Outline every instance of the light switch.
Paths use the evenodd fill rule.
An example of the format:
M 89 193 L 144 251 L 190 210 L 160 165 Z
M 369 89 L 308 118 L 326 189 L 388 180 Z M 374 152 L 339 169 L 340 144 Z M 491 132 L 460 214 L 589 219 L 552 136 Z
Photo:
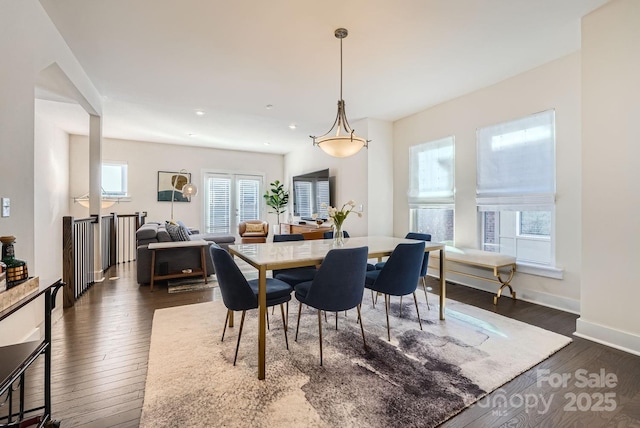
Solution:
M 9 217 L 10 215 L 10 198 L 1 198 L 2 210 L 2 217 Z

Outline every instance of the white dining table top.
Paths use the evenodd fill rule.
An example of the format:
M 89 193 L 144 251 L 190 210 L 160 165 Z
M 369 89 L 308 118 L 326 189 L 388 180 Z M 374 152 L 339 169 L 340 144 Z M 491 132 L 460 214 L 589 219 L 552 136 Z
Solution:
M 344 239 L 344 246 L 334 248 L 333 239 L 325 239 L 279 242 L 241 244 L 229 245 L 230 251 L 255 267 L 265 266 L 269 269 L 283 265 L 292 266 L 292 263 L 302 266 L 321 262 L 329 251 L 335 248 L 353 248 L 367 246 L 369 258 L 388 256 L 399 243 L 407 243 L 424 242 L 410 239 L 384 236 L 368 236 L 364 237 L 352 237 Z M 425 242 L 425 247 L 425 251 L 444 250 L 444 244 L 433 242 Z

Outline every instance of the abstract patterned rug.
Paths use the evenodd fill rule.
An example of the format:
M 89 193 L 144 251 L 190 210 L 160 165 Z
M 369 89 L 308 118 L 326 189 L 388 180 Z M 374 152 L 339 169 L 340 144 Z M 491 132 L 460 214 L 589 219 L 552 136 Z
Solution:
M 167 292 L 171 294 L 173 293 L 177 293 L 202 290 L 218 287 L 218 284 L 214 276 L 209 276 L 206 283 L 202 277 L 174 279 L 167 281 Z
M 570 338 L 458 302 L 447 300 L 446 322 L 438 320 L 438 306 L 433 303 L 429 312 L 422 296 L 420 312 L 424 330 L 420 331 L 412 297 L 405 298 L 400 319 L 399 298 L 392 299 L 390 317 L 392 342 L 387 341 L 384 305 L 379 304 L 373 309 L 368 291 L 363 301 L 363 317 L 368 350 L 364 351 L 356 310 L 339 314 L 337 332 L 335 328 L 335 314 L 329 314 L 327 323 L 323 321 L 323 366 L 319 366 L 318 323 L 317 312 L 311 308 L 303 307 L 298 342 L 294 341 L 298 307 L 294 298 L 290 304 L 289 352 L 285 347 L 283 327 L 279 309 L 270 318 L 270 328 L 267 332 L 267 362 L 266 381 L 257 380 L 257 311 L 248 311 L 236 366 L 232 366 L 240 318 L 236 317 L 236 327 L 228 331 L 224 342 L 220 342 L 226 309 L 221 301 L 157 310 L 154 317 L 141 427 L 343 427 L 436 426 L 570 343 Z M 437 296 L 431 294 L 429 302 L 437 302 Z

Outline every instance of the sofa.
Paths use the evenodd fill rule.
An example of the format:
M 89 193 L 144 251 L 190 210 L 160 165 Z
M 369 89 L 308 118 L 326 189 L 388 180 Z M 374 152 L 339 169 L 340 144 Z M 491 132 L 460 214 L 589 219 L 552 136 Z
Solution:
M 156 242 L 169 242 L 173 241 L 164 223 L 147 222 L 136 231 L 137 283 L 142 284 L 149 284 L 151 277 L 151 262 L 152 256 L 151 251 L 147 248 L 149 243 Z M 172 272 L 178 272 L 184 269 L 190 269 L 200 266 L 200 247 L 183 247 L 168 250 L 156 251 L 156 257 L 155 270 L 156 274 L 164 274 Z M 188 229 L 189 240 L 203 240 L 215 243 L 228 251 L 228 246 L 235 243 L 235 237 L 231 235 L 209 234 L 200 234 L 198 230 Z M 215 273 L 211 256 L 208 249 L 205 256 L 207 276 Z

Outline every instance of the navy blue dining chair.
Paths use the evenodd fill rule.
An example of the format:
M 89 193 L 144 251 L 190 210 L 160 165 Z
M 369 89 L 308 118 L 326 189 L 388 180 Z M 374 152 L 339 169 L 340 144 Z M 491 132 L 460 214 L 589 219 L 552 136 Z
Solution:
M 299 283 L 313 280 L 316 274 L 317 270 L 314 266 L 307 266 L 302 267 L 274 270 L 272 272 L 272 277 L 285 282 L 292 286 L 292 287 Z M 305 237 L 301 234 L 280 234 L 278 235 L 274 235 L 273 242 L 303 241 Z
M 428 268 L 429 252 L 425 252 L 423 258 L 420 276 L 423 288 L 428 309 L 430 310 L 427 291 L 432 291 L 432 288 L 426 285 L 426 279 Z M 420 241 L 431 242 L 431 234 L 412 232 L 408 232 L 405 237 L 407 239 L 422 240 Z M 380 271 L 385 264 L 385 261 L 375 264 L 375 268 Z
M 323 238 L 326 239 L 333 239 L 334 232 L 331 230 L 329 231 L 325 231 L 323 234 Z M 343 234 L 344 238 L 348 238 L 350 237 L 347 231 L 343 231 Z
M 334 232 L 332 231 L 327 231 L 323 233 L 323 238 L 326 239 L 333 239 Z M 375 265 L 368 263 L 367 264 L 367 271 L 375 270 Z M 347 231 L 343 231 L 343 235 L 345 239 L 350 237 Z
M 370 271 L 366 272 L 365 287 L 373 291 L 384 294 L 388 339 L 390 342 L 389 310 L 390 296 L 401 296 L 413 294 L 416 309 L 421 331 L 422 327 L 415 291 L 417 287 L 418 281 L 423 259 L 423 255 L 425 248 L 425 242 L 419 242 L 415 243 L 406 243 L 398 244 L 381 270 Z
M 245 318 L 246 311 L 258 308 L 258 279 L 248 281 L 244 276 L 228 252 L 212 243 L 210 250 L 217 279 L 223 302 L 227 308 L 227 313 L 221 340 L 223 342 L 231 311 L 242 311 L 241 319 L 233 363 L 235 367 Z M 267 277 L 266 288 L 266 299 L 267 307 L 271 306 L 280 305 L 284 330 L 286 347 L 288 348 L 287 326 L 283 304 L 291 301 L 292 286 L 282 281 Z
M 302 308 L 303 303 L 318 310 L 318 320 L 320 355 L 320 365 L 323 365 L 322 342 L 322 311 L 336 312 L 357 308 L 363 343 L 366 351 L 366 343 L 360 310 L 364 289 L 368 247 L 360 247 L 345 249 L 332 249 L 326 255 L 313 281 L 300 283 L 295 286 L 295 297 L 300 302 L 296 330 L 295 340 L 297 341 Z

